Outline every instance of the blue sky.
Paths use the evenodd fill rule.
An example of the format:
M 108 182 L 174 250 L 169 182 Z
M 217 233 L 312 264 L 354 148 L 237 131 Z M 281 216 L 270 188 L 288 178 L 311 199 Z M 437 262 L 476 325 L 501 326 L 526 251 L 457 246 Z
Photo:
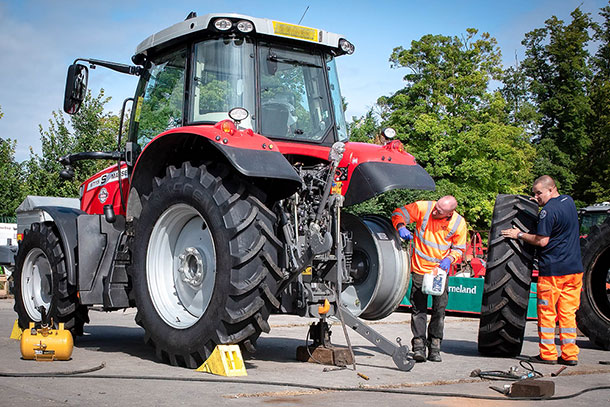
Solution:
M 391 94 L 404 86 L 402 78 L 408 72 L 404 69 L 391 69 L 388 60 L 393 48 L 399 46 L 408 48 L 411 42 L 427 34 L 462 35 L 469 26 L 489 33 L 498 40 L 505 67 L 514 64 L 516 54 L 522 61 L 524 52 L 520 43 L 527 31 L 544 26 L 544 21 L 553 15 L 570 22 L 570 12 L 580 5 L 582 10 L 590 13 L 595 20 L 599 20 L 598 10 L 608 4 L 607 0 L 519 0 L 503 1 L 465 0 L 335 1 L 331 0 L 289 1 L 155 0 L 140 1 L 40 0 L 0 0 L 0 107 L 5 116 L 0 121 L 0 137 L 17 139 L 16 161 L 28 160 L 30 147 L 37 153 L 41 153 L 39 125 L 46 129 L 53 112 L 61 110 L 67 66 L 78 56 L 128 63 L 137 45 L 148 36 L 184 19 L 191 10 L 200 15 L 215 12 L 234 12 L 293 23 L 297 23 L 309 5 L 301 24 L 341 34 L 357 46 L 355 54 L 337 59 L 342 92 L 348 103 L 347 118 L 363 115 L 375 102 L 379 96 Z M 137 78 L 99 68 L 90 73 L 89 87 L 96 95 L 101 87 L 114 99 L 107 105 L 109 111 L 118 112 L 124 98 L 133 96 Z

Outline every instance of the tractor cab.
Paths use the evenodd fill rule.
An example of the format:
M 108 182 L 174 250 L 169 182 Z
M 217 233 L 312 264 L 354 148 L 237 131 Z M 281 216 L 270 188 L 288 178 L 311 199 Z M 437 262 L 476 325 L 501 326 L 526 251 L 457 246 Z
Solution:
M 580 235 L 585 236 L 589 234 L 593 226 L 600 225 L 610 217 L 610 202 L 604 202 L 600 203 L 597 203 L 578 210 L 579 221 L 580 225 Z
M 330 145 L 348 138 L 335 62 L 336 56 L 353 52 L 353 46 L 339 36 L 325 31 L 263 19 L 234 14 L 212 14 L 190 18 L 148 38 L 138 46 L 132 61 L 144 67 L 135 96 L 135 113 L 131 126 L 130 138 L 142 148 L 159 134 L 176 127 L 214 124 L 229 117 L 231 109 L 238 107 L 247 109 L 248 117 L 240 121 L 239 125 L 271 139 Z

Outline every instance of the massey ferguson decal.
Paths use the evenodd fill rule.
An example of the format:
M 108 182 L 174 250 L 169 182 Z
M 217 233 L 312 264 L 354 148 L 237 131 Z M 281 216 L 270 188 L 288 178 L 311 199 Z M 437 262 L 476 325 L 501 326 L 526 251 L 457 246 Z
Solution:
M 89 191 L 95 188 L 106 185 L 110 183 L 118 181 L 118 171 L 112 171 L 114 172 L 104 174 L 93 180 L 88 184 L 86 190 Z M 128 172 L 127 167 L 121 168 L 121 179 L 128 179 Z
M 105 189 L 107 188 L 102 188 L 99 193 L 98 196 L 100 203 L 104 204 L 106 201 L 109 195 L 107 190 Z

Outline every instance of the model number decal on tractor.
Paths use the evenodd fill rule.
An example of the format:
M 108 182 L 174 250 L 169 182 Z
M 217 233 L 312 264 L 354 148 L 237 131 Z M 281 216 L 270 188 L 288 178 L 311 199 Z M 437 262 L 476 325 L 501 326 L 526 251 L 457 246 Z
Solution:
M 114 182 L 118 181 L 118 171 L 112 171 L 114 172 L 104 174 L 90 182 L 87 186 L 87 192 L 95 188 Z M 128 172 L 126 167 L 121 169 L 121 179 L 125 179 L 128 178 Z
M 313 41 L 320 41 L 319 37 L 321 34 L 317 29 L 285 23 L 273 21 L 274 34 L 284 36 L 296 38 Z

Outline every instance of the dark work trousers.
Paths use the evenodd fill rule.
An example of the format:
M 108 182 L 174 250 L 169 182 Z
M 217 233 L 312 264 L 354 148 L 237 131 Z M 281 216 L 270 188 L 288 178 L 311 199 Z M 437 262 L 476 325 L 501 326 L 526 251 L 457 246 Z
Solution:
M 420 338 L 428 347 L 433 338 L 443 339 L 445 311 L 448 301 L 448 289 L 447 291 L 448 278 L 446 279 L 443 294 L 439 296 L 432 296 L 432 311 L 430 323 L 429 323 L 426 337 L 427 309 L 427 294 L 422 293 L 423 274 L 411 273 L 412 283 L 410 301 L 412 305 L 411 327 L 413 339 Z

